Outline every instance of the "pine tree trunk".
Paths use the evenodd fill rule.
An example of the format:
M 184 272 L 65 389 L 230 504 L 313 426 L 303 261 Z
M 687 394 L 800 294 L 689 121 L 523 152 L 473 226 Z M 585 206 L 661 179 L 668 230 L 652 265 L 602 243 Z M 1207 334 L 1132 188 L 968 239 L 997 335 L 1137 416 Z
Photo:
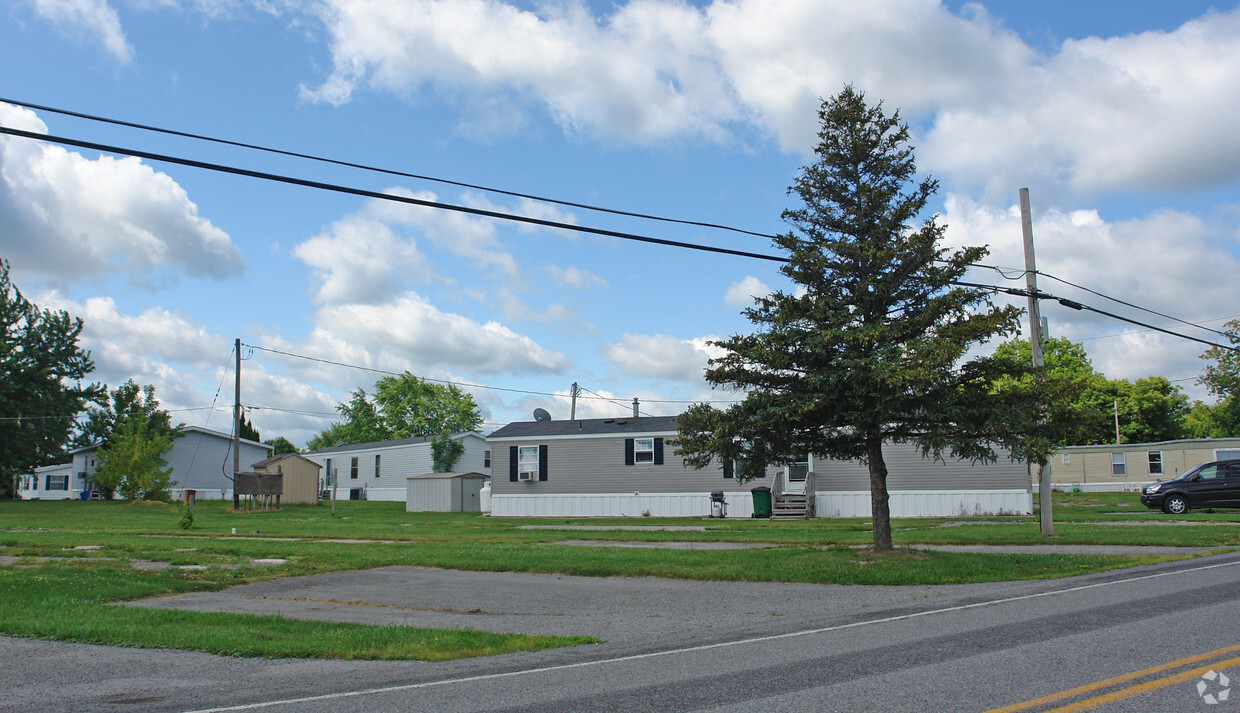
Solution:
M 889 551 L 893 549 L 890 518 L 889 495 L 887 489 L 887 470 L 881 449 L 882 443 L 878 440 L 871 440 L 867 445 L 870 482 L 874 550 Z

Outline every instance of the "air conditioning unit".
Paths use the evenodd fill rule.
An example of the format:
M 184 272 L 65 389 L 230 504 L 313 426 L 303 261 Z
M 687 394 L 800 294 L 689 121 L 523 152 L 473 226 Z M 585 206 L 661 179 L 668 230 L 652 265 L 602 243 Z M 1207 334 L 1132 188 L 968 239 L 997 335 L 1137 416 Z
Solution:
M 534 481 L 536 478 L 536 473 L 532 471 L 522 471 L 518 473 L 518 481 Z

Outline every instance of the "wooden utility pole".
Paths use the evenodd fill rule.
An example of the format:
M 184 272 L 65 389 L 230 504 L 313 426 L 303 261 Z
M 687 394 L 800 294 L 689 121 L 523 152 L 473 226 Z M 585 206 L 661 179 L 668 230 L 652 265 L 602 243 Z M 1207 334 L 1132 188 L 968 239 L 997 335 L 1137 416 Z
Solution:
M 573 382 L 571 389 L 571 402 L 570 421 L 575 420 L 577 398 L 579 387 L 577 382 Z
M 236 477 L 240 469 L 240 433 L 242 416 L 241 415 L 241 366 L 240 339 L 236 338 L 234 346 L 235 358 L 235 387 L 234 410 L 233 439 L 233 502 L 234 510 L 239 509 L 239 498 L 236 485 Z
M 1042 324 L 1040 315 L 1039 298 L 1036 280 L 1036 270 L 1029 193 L 1027 188 L 1021 188 L 1019 192 L 1023 240 L 1032 360 L 1036 379 L 1041 383 L 1043 366 Z M 1042 536 L 1053 536 L 1053 520 L 1050 475 L 1046 462 L 1035 463 L 1039 490 L 1040 530 Z

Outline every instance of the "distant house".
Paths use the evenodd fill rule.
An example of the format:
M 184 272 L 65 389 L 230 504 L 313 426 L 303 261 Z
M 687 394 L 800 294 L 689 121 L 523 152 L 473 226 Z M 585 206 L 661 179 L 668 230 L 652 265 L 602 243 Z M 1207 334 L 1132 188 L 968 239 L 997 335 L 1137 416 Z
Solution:
M 73 463 L 67 463 L 36 468 L 33 473 L 19 476 L 17 494 L 20 499 L 67 499 L 75 496 L 71 490 Z
M 319 488 L 329 494 L 334 488 L 338 499 L 361 499 L 391 501 L 406 501 L 409 477 L 433 472 L 431 445 L 432 437 L 412 437 L 385 441 L 343 445 L 316 450 L 303 454 L 308 459 L 322 466 Z M 449 434 L 452 439 L 460 441 L 465 447 L 465 451 L 453 467 L 455 471 L 490 473 L 490 448 L 482 435 L 474 432 Z
M 178 499 L 186 489 L 196 490 L 198 499 L 232 499 L 232 436 L 198 426 L 185 426 L 182 430 L 183 435 L 175 440 L 164 458 L 172 470 L 172 497 Z M 36 470 L 36 475 L 42 476 L 44 489 L 40 491 L 21 491 L 23 498 L 79 498 L 84 491 L 91 490 L 94 474 L 98 466 L 98 453 L 101 443 L 69 451 L 72 462 Z M 269 457 L 272 447 L 253 441 L 242 439 L 240 443 L 240 462 L 243 469 L 247 469 L 255 462 Z M 56 490 L 46 487 L 49 482 Z
M 768 486 L 776 493 L 806 494 L 814 514 L 830 517 L 864 517 L 870 514 L 868 469 L 854 462 L 842 462 L 810 457 L 787 466 L 771 466 L 764 477 L 739 484 L 732 465 L 718 462 L 700 470 L 687 466 L 669 443 L 676 437 L 676 417 L 632 417 L 628 418 L 519 422 L 505 426 L 488 436 L 494 453 L 491 503 L 493 516 L 581 517 L 586 516 L 704 516 L 712 513 L 711 492 L 722 491 L 730 517 L 749 517 L 753 512 L 752 487 Z M 977 464 L 951 459 L 941 461 L 923 458 L 913 445 L 886 447 L 892 514 L 901 517 L 999 513 L 1031 514 L 1032 500 L 1027 465 L 1002 459 L 995 463 Z
M 1050 462 L 1052 484 L 1056 487 L 1074 488 L 1086 491 L 1135 490 L 1148 483 L 1171 479 L 1198 464 L 1218 460 L 1240 459 L 1240 438 L 1188 439 L 1135 444 L 1074 446 L 1062 448 L 1053 455 Z
M 322 465 L 297 453 L 285 453 L 275 455 L 257 462 L 252 465 L 254 472 L 282 474 L 283 492 L 280 501 L 281 505 L 314 504 L 318 503 L 320 473 Z

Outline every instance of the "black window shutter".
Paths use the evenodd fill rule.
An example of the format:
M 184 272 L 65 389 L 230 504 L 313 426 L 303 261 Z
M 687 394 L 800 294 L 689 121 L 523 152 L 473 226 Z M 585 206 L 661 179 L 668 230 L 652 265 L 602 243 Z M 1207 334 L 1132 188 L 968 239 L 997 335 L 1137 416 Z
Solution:
M 548 481 L 548 446 L 544 445 L 539 445 L 539 470 L 538 481 Z
M 510 457 L 509 478 L 511 482 L 518 482 L 518 456 L 519 452 L 517 446 L 510 446 Z
M 625 439 L 624 445 L 625 453 L 625 465 L 630 466 L 634 465 L 634 439 Z
M 663 446 L 663 438 L 654 438 L 654 465 L 661 465 L 664 463 Z
M 723 477 L 729 479 L 733 478 L 733 464 L 731 460 L 726 460 L 723 464 Z

